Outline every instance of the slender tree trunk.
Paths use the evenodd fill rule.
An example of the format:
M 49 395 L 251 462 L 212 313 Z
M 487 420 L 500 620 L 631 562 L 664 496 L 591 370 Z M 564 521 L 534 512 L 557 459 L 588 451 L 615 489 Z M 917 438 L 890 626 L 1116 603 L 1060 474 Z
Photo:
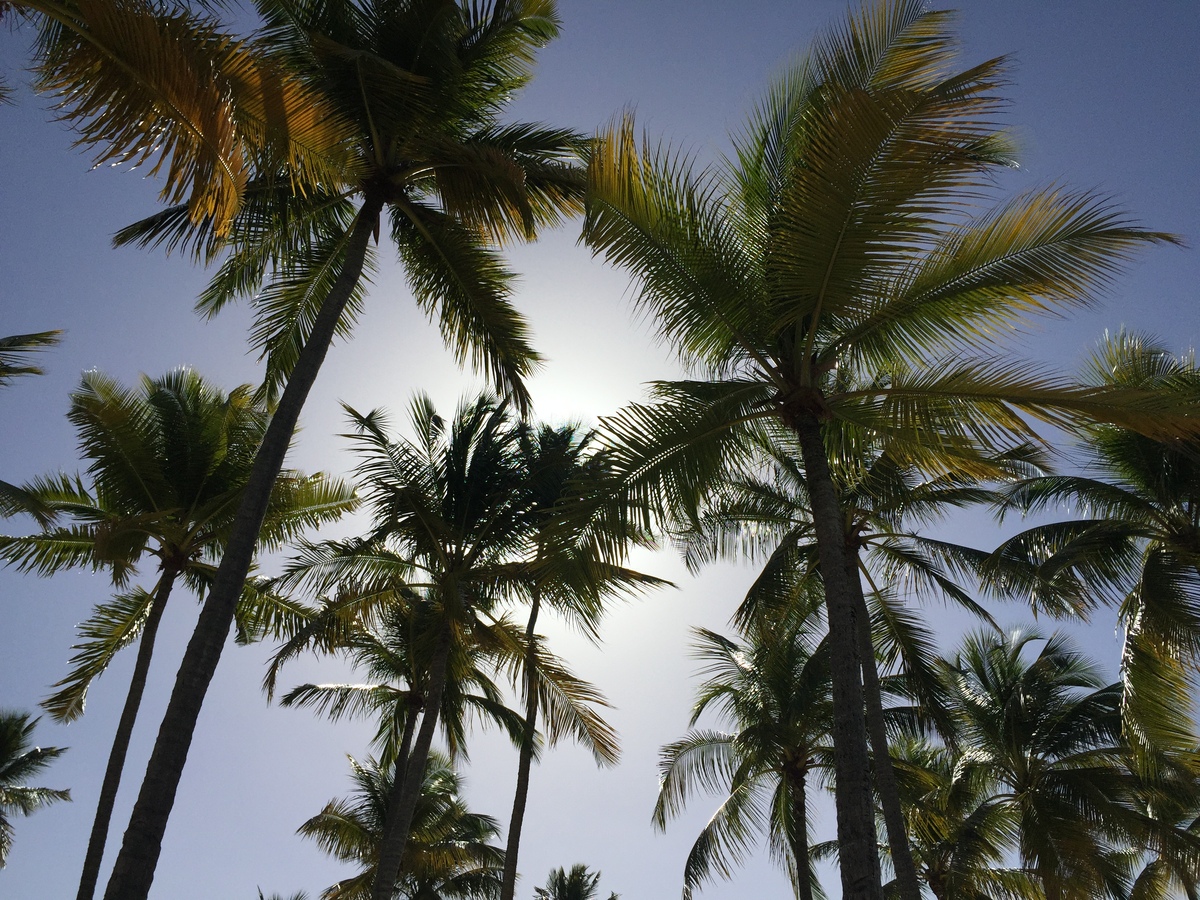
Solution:
M 395 883 L 398 878 L 412 820 L 420 795 L 430 748 L 441 708 L 452 641 L 451 623 L 447 621 L 440 637 L 431 665 L 428 688 L 420 727 L 402 779 L 403 787 L 395 807 L 389 808 L 380 848 L 379 860 L 371 893 L 372 900 L 392 900 Z
M 877 794 L 883 813 L 899 895 L 904 900 L 921 900 L 921 890 L 907 834 L 888 743 L 880 683 L 871 633 L 870 615 L 866 604 L 858 569 L 857 551 L 847 548 L 847 580 L 855 596 L 859 622 L 859 642 L 862 664 L 867 724 L 871 745 Z
M 414 707 L 409 710 L 405 723 L 393 768 L 392 785 L 386 799 L 385 820 L 382 833 L 386 834 L 391 831 L 395 818 L 395 813 L 402 805 L 415 725 L 419 711 Z M 422 719 L 427 708 L 423 702 L 421 706 Z
M 392 809 L 394 798 L 398 804 L 400 797 L 397 785 L 402 785 L 407 771 L 407 764 L 410 753 L 417 714 L 417 709 L 414 707 L 409 710 L 402 733 L 401 741 L 397 750 L 397 756 L 393 766 L 393 789 L 388 798 L 388 808 Z
M 500 900 L 514 900 L 520 839 L 527 802 L 531 768 L 536 732 L 536 722 L 539 708 L 536 666 L 536 640 L 535 629 L 540 607 L 540 592 L 534 587 L 526 633 L 525 687 L 526 693 L 524 730 L 519 751 L 518 769 L 514 800 L 507 839 Z
M 205 602 L 183 659 L 105 896 L 105 900 L 147 900 L 163 838 L 203 701 L 220 658 L 252 560 L 256 543 L 277 475 L 281 468 L 304 403 L 320 369 L 344 309 L 360 277 L 369 239 L 376 229 L 383 205 L 382 198 L 368 196 L 359 212 L 346 251 L 342 269 L 321 306 L 310 335 L 291 374 L 259 448 L 212 590 Z
M 110 752 L 102 783 L 95 817 L 89 839 L 76 900 L 92 900 L 95 891 L 104 854 L 107 836 L 129 746 L 147 679 L 153 653 L 156 633 L 178 572 L 172 569 L 165 569 L 160 577 L 141 636 L 131 681 Z
M 791 837 L 793 856 L 796 862 L 796 882 L 794 886 L 798 900 L 813 900 L 812 879 L 812 871 L 809 847 L 807 819 L 806 776 L 802 769 L 789 767 L 786 773 L 791 795 L 793 830 Z
M 858 635 L 858 613 L 846 575 L 843 514 L 828 465 L 820 422 L 814 413 L 800 410 L 790 420 L 799 440 L 812 507 L 820 567 L 824 584 L 829 632 L 834 719 L 833 734 L 835 760 L 837 828 L 843 900 L 883 900 L 874 817 Z

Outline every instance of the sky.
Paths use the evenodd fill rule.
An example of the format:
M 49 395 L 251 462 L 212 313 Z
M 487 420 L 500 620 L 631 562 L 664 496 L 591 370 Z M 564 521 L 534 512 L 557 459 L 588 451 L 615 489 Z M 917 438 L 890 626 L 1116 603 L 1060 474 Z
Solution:
M 1013 191 L 1053 183 L 1101 190 L 1145 226 L 1182 235 L 1188 246 L 1149 249 L 1111 285 L 1102 303 L 1061 320 L 1040 321 L 1015 353 L 1062 370 L 1075 369 L 1104 331 L 1123 327 L 1156 334 L 1178 352 L 1200 343 L 1196 288 L 1200 281 L 1200 181 L 1195 173 L 1200 143 L 1200 3 L 1188 0 L 1062 2 L 962 0 L 959 21 L 964 65 L 1009 53 L 1014 60 L 1008 120 L 1022 144 L 1022 167 L 1004 182 Z M 109 245 L 114 231 L 156 210 L 157 182 L 142 170 L 94 169 L 41 98 L 24 89 L 28 35 L 0 33 L 0 73 L 19 89 L 0 117 L 0 335 L 62 328 L 64 342 L 39 359 L 48 373 L 0 391 L 0 477 L 16 483 L 43 473 L 81 469 L 65 411 L 81 371 L 94 368 L 126 381 L 188 364 L 227 389 L 261 376 L 247 343 L 249 317 L 243 305 L 204 322 L 191 309 L 207 275 L 185 258 Z M 603 771 L 577 746 L 557 747 L 534 771 L 517 896 L 529 898 L 551 868 L 583 862 L 603 873 L 602 888 L 632 900 L 678 896 L 685 853 L 716 801 L 700 795 L 664 835 L 651 828 L 659 747 L 685 733 L 698 664 L 688 656 L 690 627 L 723 628 L 754 570 L 726 564 L 694 578 L 666 551 L 638 556 L 633 564 L 679 585 L 613 609 L 600 648 L 556 625 L 547 627 L 556 649 L 606 693 L 624 746 L 621 764 Z M 813 0 L 559 0 L 563 35 L 541 53 L 535 79 L 513 105 L 512 117 L 592 130 L 629 108 L 646 130 L 706 163 L 718 157 L 768 83 L 822 27 L 844 15 L 844 3 Z M 345 755 L 365 756 L 369 723 L 328 723 L 305 711 L 268 706 L 258 687 L 270 648 L 229 646 L 210 689 L 160 859 L 152 897 L 232 900 L 305 889 L 312 894 L 348 873 L 293 831 L 349 786 Z M 539 419 L 589 422 L 643 396 L 642 384 L 679 373 L 668 351 L 633 312 L 627 277 L 591 259 L 574 223 L 508 255 L 521 280 L 516 298 L 548 363 L 530 385 Z M 458 370 L 409 296 L 397 268 L 384 266 L 351 342 L 335 345 L 310 398 L 289 464 L 306 471 L 350 472 L 339 403 L 391 409 L 397 425 L 414 390 L 428 391 L 444 411 L 481 386 L 480 378 Z M 68 727 L 41 720 L 37 742 L 71 748 L 38 782 L 71 789 L 75 800 L 16 821 L 16 841 L 0 883 L 2 900 L 73 896 L 107 752 L 133 661 L 130 650 L 93 687 L 85 717 Z M 0 708 L 32 710 L 65 672 L 76 625 L 111 592 L 105 576 L 74 572 L 43 580 L 0 569 Z M 181 593 L 167 609 L 101 877 L 106 880 L 197 607 Z M 470 805 L 506 820 L 517 756 L 499 737 L 475 730 L 465 771 Z M 705 887 L 704 898 L 790 895 L 764 848 L 732 880 Z M 1079 636 L 1111 669 L 1119 646 L 1110 618 L 1102 617 Z M 284 670 L 283 685 L 344 678 L 338 669 L 302 660 Z M 977 517 L 952 524 L 959 539 L 990 548 L 1000 533 Z M 939 607 L 929 612 L 948 640 L 963 623 Z M 1005 623 L 1023 623 L 1029 616 L 1012 604 L 996 614 Z M 831 834 L 829 805 L 823 805 L 821 834 Z M 330 535 L 354 533 L 349 519 Z M 837 897 L 836 877 L 824 884 Z

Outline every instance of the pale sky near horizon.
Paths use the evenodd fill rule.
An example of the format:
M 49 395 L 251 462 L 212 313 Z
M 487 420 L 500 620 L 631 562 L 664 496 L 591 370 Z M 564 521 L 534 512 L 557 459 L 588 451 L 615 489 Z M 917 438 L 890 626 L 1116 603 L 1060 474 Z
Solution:
M 1077 366 L 1106 328 L 1154 332 L 1177 352 L 1200 344 L 1197 286 L 1200 282 L 1200 99 L 1200 1 L 1060 2 L 962 0 L 959 21 L 964 65 L 1005 53 L 1015 56 L 1009 120 L 1024 146 L 1022 169 L 1004 180 L 1011 191 L 1055 182 L 1108 192 L 1142 224 L 1183 235 L 1187 248 L 1151 248 L 1114 282 L 1103 303 L 1061 321 L 1041 321 L 1023 348 L 1032 359 L 1067 371 Z M 155 210 L 156 183 L 139 172 L 90 168 L 63 126 L 51 123 L 46 101 L 21 88 L 0 117 L 0 336 L 61 327 L 64 343 L 39 358 L 48 375 L 19 381 L 0 393 L 0 478 L 18 482 L 44 472 L 81 469 L 64 412 L 81 370 L 96 368 L 127 381 L 186 363 L 227 388 L 260 377 L 246 343 L 248 316 L 245 305 L 203 322 L 191 310 L 206 276 L 182 258 L 108 245 L 113 231 Z M 685 853 L 717 801 L 700 795 L 664 835 L 651 830 L 658 748 L 686 732 L 696 664 L 687 654 L 690 626 L 722 630 L 753 570 L 726 565 L 692 580 L 669 553 L 638 557 L 636 564 L 681 585 L 613 610 L 602 649 L 556 629 L 557 648 L 609 696 L 625 752 L 618 768 L 597 771 L 587 753 L 568 745 L 549 752 L 535 772 L 517 896 L 528 899 L 552 867 L 582 862 L 603 872 L 602 889 L 635 900 L 678 896 Z M 514 105 L 512 116 L 591 130 L 632 106 L 641 125 L 703 161 L 716 158 L 770 80 L 820 28 L 844 15 L 842 0 L 692 0 L 559 0 L 563 35 L 541 53 L 536 78 Z M 224 900 L 305 889 L 312 897 L 346 872 L 293 830 L 349 786 L 345 755 L 365 756 L 370 723 L 331 724 L 304 711 L 267 707 L 258 687 L 268 649 L 229 647 L 209 694 L 166 840 L 152 897 Z M 588 258 L 573 223 L 534 246 L 512 250 L 510 261 L 523 278 L 516 298 L 548 363 L 531 385 L 540 419 L 590 421 L 642 396 L 641 384 L 676 373 L 668 353 L 631 313 L 626 277 Z M 338 400 L 362 409 L 386 406 L 399 427 L 412 392 L 428 390 L 445 412 L 482 382 L 456 370 L 433 328 L 415 311 L 396 269 L 382 270 L 352 341 L 335 346 L 309 402 L 291 465 L 348 473 Z M 128 650 L 93 688 L 86 716 L 68 727 L 41 721 L 37 741 L 72 748 L 38 783 L 72 789 L 75 800 L 16 820 L 15 846 L 0 877 L 0 900 L 73 897 L 102 771 L 133 660 Z M 0 570 L 0 707 L 33 710 L 65 670 L 75 625 L 110 594 L 104 575 L 66 574 L 47 581 Z M 118 805 L 102 879 L 106 880 L 196 608 L 182 592 L 168 609 Z M 495 736 L 476 733 L 466 774 L 471 807 L 507 821 L 516 754 Z M 702 892 L 710 900 L 790 894 L 763 847 L 755 862 Z M 26 37 L 0 33 L 0 74 L 21 86 Z M 1119 643 L 1104 617 L 1082 635 L 1111 670 Z M 306 661 L 285 670 L 284 684 L 339 676 Z M 976 521 L 962 522 L 958 535 L 983 547 L 998 534 Z M 1014 604 L 997 615 L 1006 624 L 1029 621 Z M 930 619 L 956 629 L 959 620 L 935 607 Z M 832 832 L 827 803 L 820 834 Z M 836 898 L 836 877 L 824 886 Z

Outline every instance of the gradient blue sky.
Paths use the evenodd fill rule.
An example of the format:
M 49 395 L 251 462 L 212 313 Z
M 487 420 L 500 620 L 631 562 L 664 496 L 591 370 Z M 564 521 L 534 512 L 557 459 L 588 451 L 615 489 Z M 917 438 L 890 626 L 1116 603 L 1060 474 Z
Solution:
M 1181 234 L 1190 246 L 1147 251 L 1112 287 L 1105 303 L 1064 320 L 1041 322 L 1020 352 L 1063 369 L 1074 368 L 1104 330 L 1123 326 L 1156 333 L 1179 351 L 1198 343 L 1200 102 L 1200 2 L 1152 0 L 1142 3 L 965 0 L 959 7 L 964 63 L 1010 53 L 1015 60 L 1009 119 L 1024 145 L 1023 168 L 1005 180 L 1011 190 L 1053 182 L 1108 191 L 1144 225 Z M 260 376 L 245 341 L 248 319 L 244 307 L 201 322 L 191 306 L 206 277 L 185 259 L 108 246 L 112 232 L 155 209 L 156 183 L 137 171 L 91 168 L 40 99 L 22 88 L 0 116 L 0 334 L 64 328 L 64 343 L 41 359 L 49 373 L 0 392 L 0 476 L 11 481 L 78 466 L 73 433 L 63 414 L 80 372 L 93 367 L 127 380 L 187 363 L 228 388 Z M 611 614 L 602 650 L 555 630 L 559 649 L 608 694 L 625 747 L 620 767 L 599 772 L 577 747 L 556 749 L 535 772 L 518 896 L 529 897 L 551 867 L 583 862 L 604 871 L 603 887 L 631 900 L 677 896 L 685 852 L 713 804 L 702 797 L 664 836 L 650 829 L 658 747 L 684 733 L 694 681 L 687 647 L 691 625 L 722 628 L 752 570 L 730 566 L 690 579 L 670 554 L 639 558 L 641 567 L 678 580 L 681 588 L 622 606 Z M 563 35 L 540 56 L 537 77 L 515 104 L 513 115 L 590 130 L 631 106 L 643 126 L 703 160 L 716 158 L 768 82 L 821 27 L 844 14 L 841 1 L 562 0 Z M 293 830 L 348 786 L 344 754 L 364 755 L 369 725 L 325 723 L 304 712 L 267 708 L 257 687 L 268 650 L 229 648 L 210 692 L 166 840 L 153 895 L 160 898 L 253 898 L 256 890 L 318 892 L 342 871 Z M 590 420 L 640 396 L 642 382 L 675 373 L 669 356 L 631 315 L 625 277 L 592 261 L 570 226 L 510 255 L 522 278 L 518 299 L 549 362 L 532 386 L 540 418 Z M 353 342 L 334 348 L 308 405 L 292 463 L 307 470 L 348 471 L 338 401 L 401 412 L 413 390 L 428 390 L 445 410 L 480 382 L 454 368 L 391 266 L 380 272 Z M 76 800 L 17 822 L 16 844 L 0 880 L 0 897 L 21 900 L 73 895 L 107 750 L 133 660 L 120 660 L 94 688 L 85 718 L 67 728 L 42 721 L 38 741 L 72 748 L 41 783 L 72 788 Z M 74 573 L 47 581 L 0 570 L 0 707 L 32 709 L 64 672 L 75 625 L 109 592 L 105 577 Z M 168 611 L 110 842 L 110 865 L 196 608 L 181 595 Z M 474 808 L 506 819 L 516 754 L 495 737 L 482 734 L 472 741 L 467 791 Z M 791 893 L 763 851 L 736 879 L 704 890 L 710 899 Z M 22 85 L 27 35 L 0 34 L 0 71 Z M 1085 633 L 1090 647 L 1114 665 L 1117 642 L 1107 618 Z M 342 676 L 303 662 L 285 673 L 286 684 Z M 995 543 L 996 531 L 973 518 L 955 527 L 981 546 Z M 1016 623 L 1027 618 L 1011 606 L 999 618 Z M 951 615 L 931 611 L 950 630 L 961 626 Z

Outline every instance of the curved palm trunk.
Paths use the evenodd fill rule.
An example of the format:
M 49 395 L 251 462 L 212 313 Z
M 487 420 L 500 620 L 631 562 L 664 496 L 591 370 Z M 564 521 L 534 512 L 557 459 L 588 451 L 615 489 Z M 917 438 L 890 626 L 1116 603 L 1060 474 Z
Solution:
M 159 623 L 178 574 L 177 570 L 164 570 L 157 586 L 140 640 L 133 673 L 104 774 L 95 817 L 90 835 L 76 900 L 92 900 L 95 891 L 104 854 L 107 836 L 129 746 L 147 680 Z
M 452 641 L 451 624 L 447 622 L 440 637 L 431 666 L 428 690 L 421 722 L 411 753 L 407 759 L 397 804 L 393 806 L 389 796 L 389 809 L 380 848 L 379 860 L 371 893 L 372 900 L 392 900 L 413 816 L 419 799 L 430 747 L 439 716 L 447 675 L 448 663 Z M 397 796 L 394 784 L 392 796 Z
M 834 711 L 833 736 L 835 755 L 837 830 L 843 900 L 882 900 L 882 889 L 875 829 L 858 634 L 858 612 L 847 576 L 843 515 L 828 465 L 820 422 L 814 413 L 802 409 L 788 418 L 799 440 L 811 502 L 820 568 L 824 583 L 829 630 L 832 692 Z
M 220 658 L 252 560 L 254 549 L 276 478 L 282 465 L 304 403 L 320 369 L 344 309 L 360 277 L 369 240 L 376 229 L 383 206 L 383 198 L 368 196 L 359 212 L 347 248 L 342 269 L 321 306 L 310 335 L 291 374 L 258 451 L 212 590 L 205 602 L 182 661 L 118 858 L 104 896 L 106 900 L 147 900 L 166 827 L 204 697 Z
M 525 724 L 519 751 L 518 770 L 513 806 L 507 838 L 500 900 L 514 900 L 520 839 L 527 802 L 531 768 L 536 732 L 536 723 L 539 706 L 537 688 L 535 628 L 540 608 L 540 592 L 535 588 L 533 592 L 529 618 L 526 631 L 527 644 L 525 666 L 526 691 Z
M 856 602 L 859 627 L 858 637 L 862 664 L 867 727 L 873 756 L 876 791 L 883 813 L 899 895 L 904 900 L 921 900 L 921 890 L 908 839 L 887 737 L 880 683 L 870 629 L 870 617 L 858 572 L 858 552 L 847 548 L 847 580 Z
M 798 900 L 813 900 L 811 859 L 809 849 L 807 818 L 806 780 L 805 771 L 791 764 L 786 771 L 785 776 L 788 781 L 792 804 L 792 825 L 793 831 L 791 838 L 793 856 L 796 862 L 796 882 L 794 886 Z

